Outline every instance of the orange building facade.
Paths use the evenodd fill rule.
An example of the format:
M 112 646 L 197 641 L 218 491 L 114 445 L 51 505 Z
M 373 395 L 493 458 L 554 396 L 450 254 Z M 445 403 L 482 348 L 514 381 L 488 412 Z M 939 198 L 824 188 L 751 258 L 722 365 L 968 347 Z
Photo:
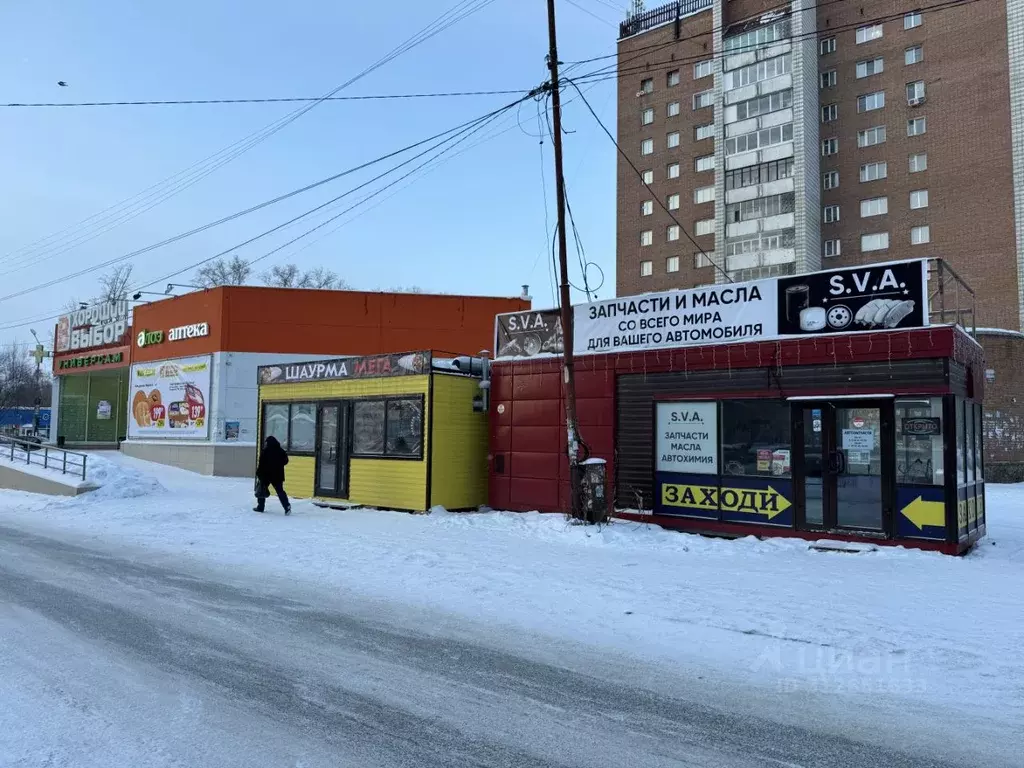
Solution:
M 258 435 L 258 367 L 264 365 L 430 348 L 446 353 L 475 355 L 491 347 L 495 315 L 530 308 L 529 299 L 517 298 L 317 290 L 235 286 L 204 290 L 137 306 L 133 311 L 126 428 L 120 450 L 129 455 L 212 475 L 247 476 L 253 473 Z

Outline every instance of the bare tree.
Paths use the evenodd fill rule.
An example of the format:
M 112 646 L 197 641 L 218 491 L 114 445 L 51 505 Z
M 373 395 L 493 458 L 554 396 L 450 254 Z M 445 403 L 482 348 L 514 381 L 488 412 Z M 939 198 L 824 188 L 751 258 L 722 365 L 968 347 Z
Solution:
M 409 286 L 399 286 L 391 288 L 386 292 L 395 293 L 400 293 L 421 294 L 425 292 L 421 287 L 414 285 Z
M 198 285 L 205 288 L 211 288 L 224 285 L 243 285 L 247 283 L 252 273 L 252 268 L 249 262 L 239 256 L 235 256 L 228 260 L 223 258 L 205 264 L 198 269 L 192 280 Z
M 350 287 L 345 281 L 332 271 L 323 267 L 318 267 L 302 272 L 296 264 L 286 264 L 284 265 L 275 265 L 261 276 L 262 282 L 268 286 L 288 288 L 303 288 L 344 290 Z
M 121 301 L 127 298 L 128 288 L 134 267 L 130 264 L 121 264 L 113 267 L 99 278 L 101 293 L 99 297 L 99 302 L 114 302 Z

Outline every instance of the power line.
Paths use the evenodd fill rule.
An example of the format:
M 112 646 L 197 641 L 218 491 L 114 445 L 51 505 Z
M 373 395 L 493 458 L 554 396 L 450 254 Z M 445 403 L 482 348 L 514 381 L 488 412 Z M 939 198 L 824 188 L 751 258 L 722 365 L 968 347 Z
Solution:
M 565 0 L 565 2 L 604 24 L 616 28 L 618 25 L 600 16 L 594 12 L 580 4 L 574 0 Z
M 129 253 L 59 278 L 55 279 L 0 297 L 0 302 L 19 297 L 73 278 L 81 276 L 126 260 L 178 241 L 226 222 L 289 198 L 308 190 L 388 159 L 446 135 L 458 132 L 483 120 L 515 107 L 523 98 L 481 117 L 419 142 L 342 172 L 299 189 L 215 221 Z M 400 167 L 421 156 L 421 153 L 394 168 Z M 314 212 L 325 206 L 320 206 L 306 214 Z M 340 198 L 335 198 L 326 205 Z
M 210 156 L 122 201 L 62 230 L 8 253 L 0 262 L 25 253 L 71 236 L 78 230 L 109 226 L 84 238 L 80 237 L 71 245 L 77 245 L 95 238 L 126 221 L 136 217 L 185 190 L 272 136 L 323 102 L 393 60 L 446 30 L 455 24 L 491 4 L 495 0 L 461 0 L 425 27 L 356 75 L 313 102 L 306 104 Z
M 652 193 L 652 198 L 658 201 L 659 206 L 663 209 L 693 245 L 729 282 L 733 282 L 732 277 L 714 260 L 709 256 L 684 227 L 643 179 L 643 174 L 628 155 L 621 147 L 615 138 L 599 117 L 574 81 L 568 81 L 577 91 L 593 117 L 616 148 L 618 152 L 634 171 L 641 180 L 647 190 Z
M 393 100 L 502 95 L 513 95 L 527 93 L 526 89 L 510 90 L 453 91 L 447 92 L 351 96 L 240 98 L 165 100 L 79 102 L 51 102 L 21 103 L 16 102 L 0 104 L 0 108 L 64 108 L 134 106 L 218 105 L 314 102 L 335 102 Z

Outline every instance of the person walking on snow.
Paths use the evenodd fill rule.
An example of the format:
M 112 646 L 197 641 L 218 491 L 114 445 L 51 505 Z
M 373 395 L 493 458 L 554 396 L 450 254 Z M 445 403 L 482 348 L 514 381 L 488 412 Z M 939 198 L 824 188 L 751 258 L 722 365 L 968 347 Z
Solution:
M 256 491 L 257 505 L 253 510 L 261 513 L 265 511 L 265 502 L 269 494 L 270 486 L 274 489 L 284 509 L 285 516 L 291 513 L 291 506 L 284 488 L 285 473 L 284 468 L 288 463 L 288 455 L 274 436 L 268 436 L 259 457 L 256 473 L 257 485 Z

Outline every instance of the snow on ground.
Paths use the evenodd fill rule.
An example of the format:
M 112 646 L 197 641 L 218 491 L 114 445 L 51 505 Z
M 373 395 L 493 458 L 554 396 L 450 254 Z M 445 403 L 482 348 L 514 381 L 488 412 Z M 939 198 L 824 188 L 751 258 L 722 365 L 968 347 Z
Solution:
M 893 547 L 860 554 L 822 553 L 795 539 L 710 539 L 622 521 L 595 529 L 568 525 L 562 516 L 512 513 L 411 515 L 367 510 L 328 510 L 300 501 L 287 519 L 272 498 L 265 516 L 252 512 L 252 480 L 210 478 L 113 454 L 91 455 L 90 464 L 103 489 L 68 500 L 0 491 L 0 523 L 70 536 L 82 544 L 124 544 L 256 574 L 287 578 L 312 587 L 443 612 L 493 627 L 496 635 L 518 629 L 660 663 L 711 668 L 773 692 L 848 697 L 892 707 L 942 708 L 1020 725 L 1024 715 L 1024 486 L 988 486 L 988 537 L 968 557 L 958 558 Z
M 81 466 L 69 466 L 67 471 L 63 471 L 63 462 L 58 454 L 44 456 L 43 450 L 33 451 L 30 456 L 23 449 L 15 447 L 12 453 L 9 445 L 0 444 L 0 466 L 8 467 L 24 473 L 43 478 L 75 488 L 83 488 L 92 484 L 91 478 L 83 481 L 81 474 Z

